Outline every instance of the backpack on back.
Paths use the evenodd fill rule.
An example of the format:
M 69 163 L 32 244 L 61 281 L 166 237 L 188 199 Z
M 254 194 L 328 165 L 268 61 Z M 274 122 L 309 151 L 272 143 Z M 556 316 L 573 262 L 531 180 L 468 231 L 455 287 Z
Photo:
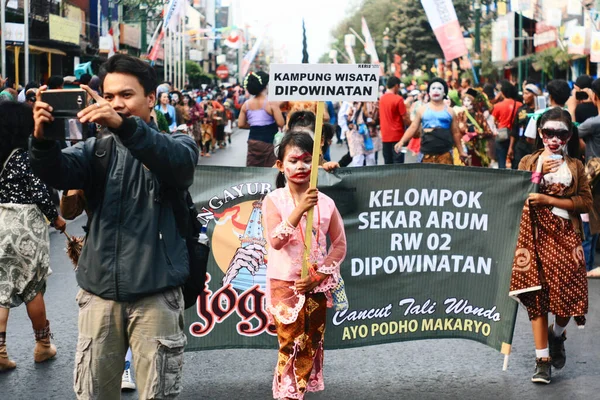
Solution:
M 205 284 L 210 248 L 205 244 L 199 242 L 202 226 L 197 217 L 198 213 L 188 190 L 181 190 L 165 185 L 161 181 L 159 200 L 161 204 L 169 203 L 173 211 L 179 233 L 185 240 L 188 252 L 189 268 L 189 275 L 183 287 L 185 310 L 195 304 L 199 295 L 205 290 Z M 88 228 L 92 218 L 102 206 L 107 181 L 107 177 L 115 139 L 111 135 L 95 141 L 92 164 L 94 182 L 103 183 L 99 185 L 93 184 L 97 188 L 94 196 L 98 202 L 93 209 L 92 215 L 88 216 Z

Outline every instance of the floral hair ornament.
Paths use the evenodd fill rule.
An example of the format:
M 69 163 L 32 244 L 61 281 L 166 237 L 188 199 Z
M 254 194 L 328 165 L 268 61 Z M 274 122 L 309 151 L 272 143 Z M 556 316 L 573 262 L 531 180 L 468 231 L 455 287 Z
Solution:
M 250 72 L 246 77 L 244 80 L 243 85 L 245 90 L 246 89 L 247 91 L 247 87 L 248 81 L 250 76 L 255 76 L 261 86 L 263 85 L 262 79 L 259 75 L 254 72 Z

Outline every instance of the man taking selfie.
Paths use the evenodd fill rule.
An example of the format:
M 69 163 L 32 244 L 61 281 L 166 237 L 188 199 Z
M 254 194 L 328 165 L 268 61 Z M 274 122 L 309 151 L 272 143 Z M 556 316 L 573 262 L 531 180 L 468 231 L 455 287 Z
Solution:
M 186 343 L 183 321 L 184 302 L 181 288 L 189 272 L 188 255 L 185 240 L 179 235 L 172 208 L 160 200 L 163 190 L 185 191 L 192 183 L 198 158 L 198 149 L 193 139 L 184 134 L 165 135 L 160 133 L 151 117 L 151 110 L 155 104 L 156 72 L 148 64 L 131 56 L 119 54 L 112 57 L 102 66 L 100 71 L 102 98 L 87 86 L 81 86 L 95 102 L 77 114 L 80 123 L 96 123 L 111 131 L 112 144 L 108 151 L 100 151 L 98 144 L 102 139 L 91 138 L 61 151 L 56 141 L 44 139 L 44 126 L 53 120 L 52 107 L 42 100 L 45 87 L 40 88 L 34 108 L 35 129 L 30 151 L 33 171 L 48 184 L 62 190 L 81 189 L 85 191 L 90 211 L 86 240 L 76 270 L 77 282 L 81 288 L 76 299 L 79 305 L 79 331 L 76 358 L 74 388 L 78 399 L 114 399 L 120 397 L 123 360 L 129 345 L 132 350 L 135 371 L 141 398 L 164 399 L 179 395 L 183 362 L 183 350 Z M 99 170 L 105 156 L 110 161 L 103 174 Z

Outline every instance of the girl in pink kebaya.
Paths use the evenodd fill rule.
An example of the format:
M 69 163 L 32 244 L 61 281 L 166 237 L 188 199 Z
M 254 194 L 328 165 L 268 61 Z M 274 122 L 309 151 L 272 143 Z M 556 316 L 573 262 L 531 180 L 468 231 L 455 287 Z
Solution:
M 278 359 L 273 380 L 273 394 L 275 399 L 303 399 L 306 392 L 323 390 L 323 344 L 326 320 L 326 309 L 333 306 L 331 291 L 336 288 L 340 280 L 340 266 L 346 254 L 346 242 L 343 221 L 332 199 L 314 189 L 309 188 L 312 157 L 313 141 L 309 134 L 291 131 L 285 135 L 278 149 L 278 159 L 276 165 L 280 172 L 277 179 L 277 189 L 269 194 L 263 202 L 267 239 L 270 246 L 267 270 L 267 308 L 276 326 L 279 345 Z M 306 212 L 314 206 L 314 214 L 309 273 L 306 278 L 301 279 L 301 273 L 305 246 Z M 327 235 L 331 244 L 327 250 Z

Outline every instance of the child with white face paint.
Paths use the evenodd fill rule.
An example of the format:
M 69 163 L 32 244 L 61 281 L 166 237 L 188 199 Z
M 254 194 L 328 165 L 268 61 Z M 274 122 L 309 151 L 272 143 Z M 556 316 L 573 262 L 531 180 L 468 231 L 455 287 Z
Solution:
M 530 194 L 523 211 L 509 294 L 517 297 L 527 309 L 532 325 L 536 356 L 536 369 L 531 381 L 538 383 L 550 383 L 552 367 L 560 369 L 565 365 L 566 357 L 564 345 L 566 325 L 573 316 L 577 325 L 583 326 L 588 308 L 588 297 L 585 262 L 582 246 L 582 225 L 580 214 L 588 212 L 592 206 L 592 196 L 583 164 L 577 159 L 569 157 L 564 150 L 572 132 L 572 122 L 568 112 L 556 107 L 546 112 L 540 119 L 538 132 L 545 147 L 522 159 L 519 169 L 533 172 L 532 181 L 541 183 L 539 193 Z M 555 314 L 554 324 L 548 326 L 548 312 Z
M 340 280 L 340 266 L 346 254 L 346 242 L 343 221 L 332 199 L 314 189 L 310 189 L 310 181 L 313 141 L 309 134 L 292 130 L 285 135 L 279 147 L 276 167 L 280 170 L 277 180 L 277 189 L 267 195 L 263 202 L 265 234 L 269 244 L 267 271 L 267 309 L 277 329 L 279 348 L 279 355 L 273 381 L 273 398 L 287 398 L 302 399 L 306 392 L 323 390 L 323 345 L 327 308 L 333 306 L 331 290 L 336 288 Z M 305 246 L 305 235 L 307 227 L 306 212 L 314 207 L 313 232 L 309 258 L 309 275 L 305 278 L 301 278 L 302 263 Z M 327 236 L 331 244 L 327 248 Z
M 426 163 L 453 164 L 452 151 L 454 145 L 463 163 L 470 158 L 464 151 L 461 140 L 462 135 L 458 127 L 458 121 L 454 112 L 451 108 L 444 104 L 444 100 L 448 92 L 448 88 L 446 82 L 439 78 L 435 78 L 429 83 L 428 93 L 431 101 L 419 109 L 410 126 L 404 134 L 402 138 L 394 147 L 396 152 L 400 152 L 409 141 L 423 127 L 423 134 L 421 140 L 421 162 Z

